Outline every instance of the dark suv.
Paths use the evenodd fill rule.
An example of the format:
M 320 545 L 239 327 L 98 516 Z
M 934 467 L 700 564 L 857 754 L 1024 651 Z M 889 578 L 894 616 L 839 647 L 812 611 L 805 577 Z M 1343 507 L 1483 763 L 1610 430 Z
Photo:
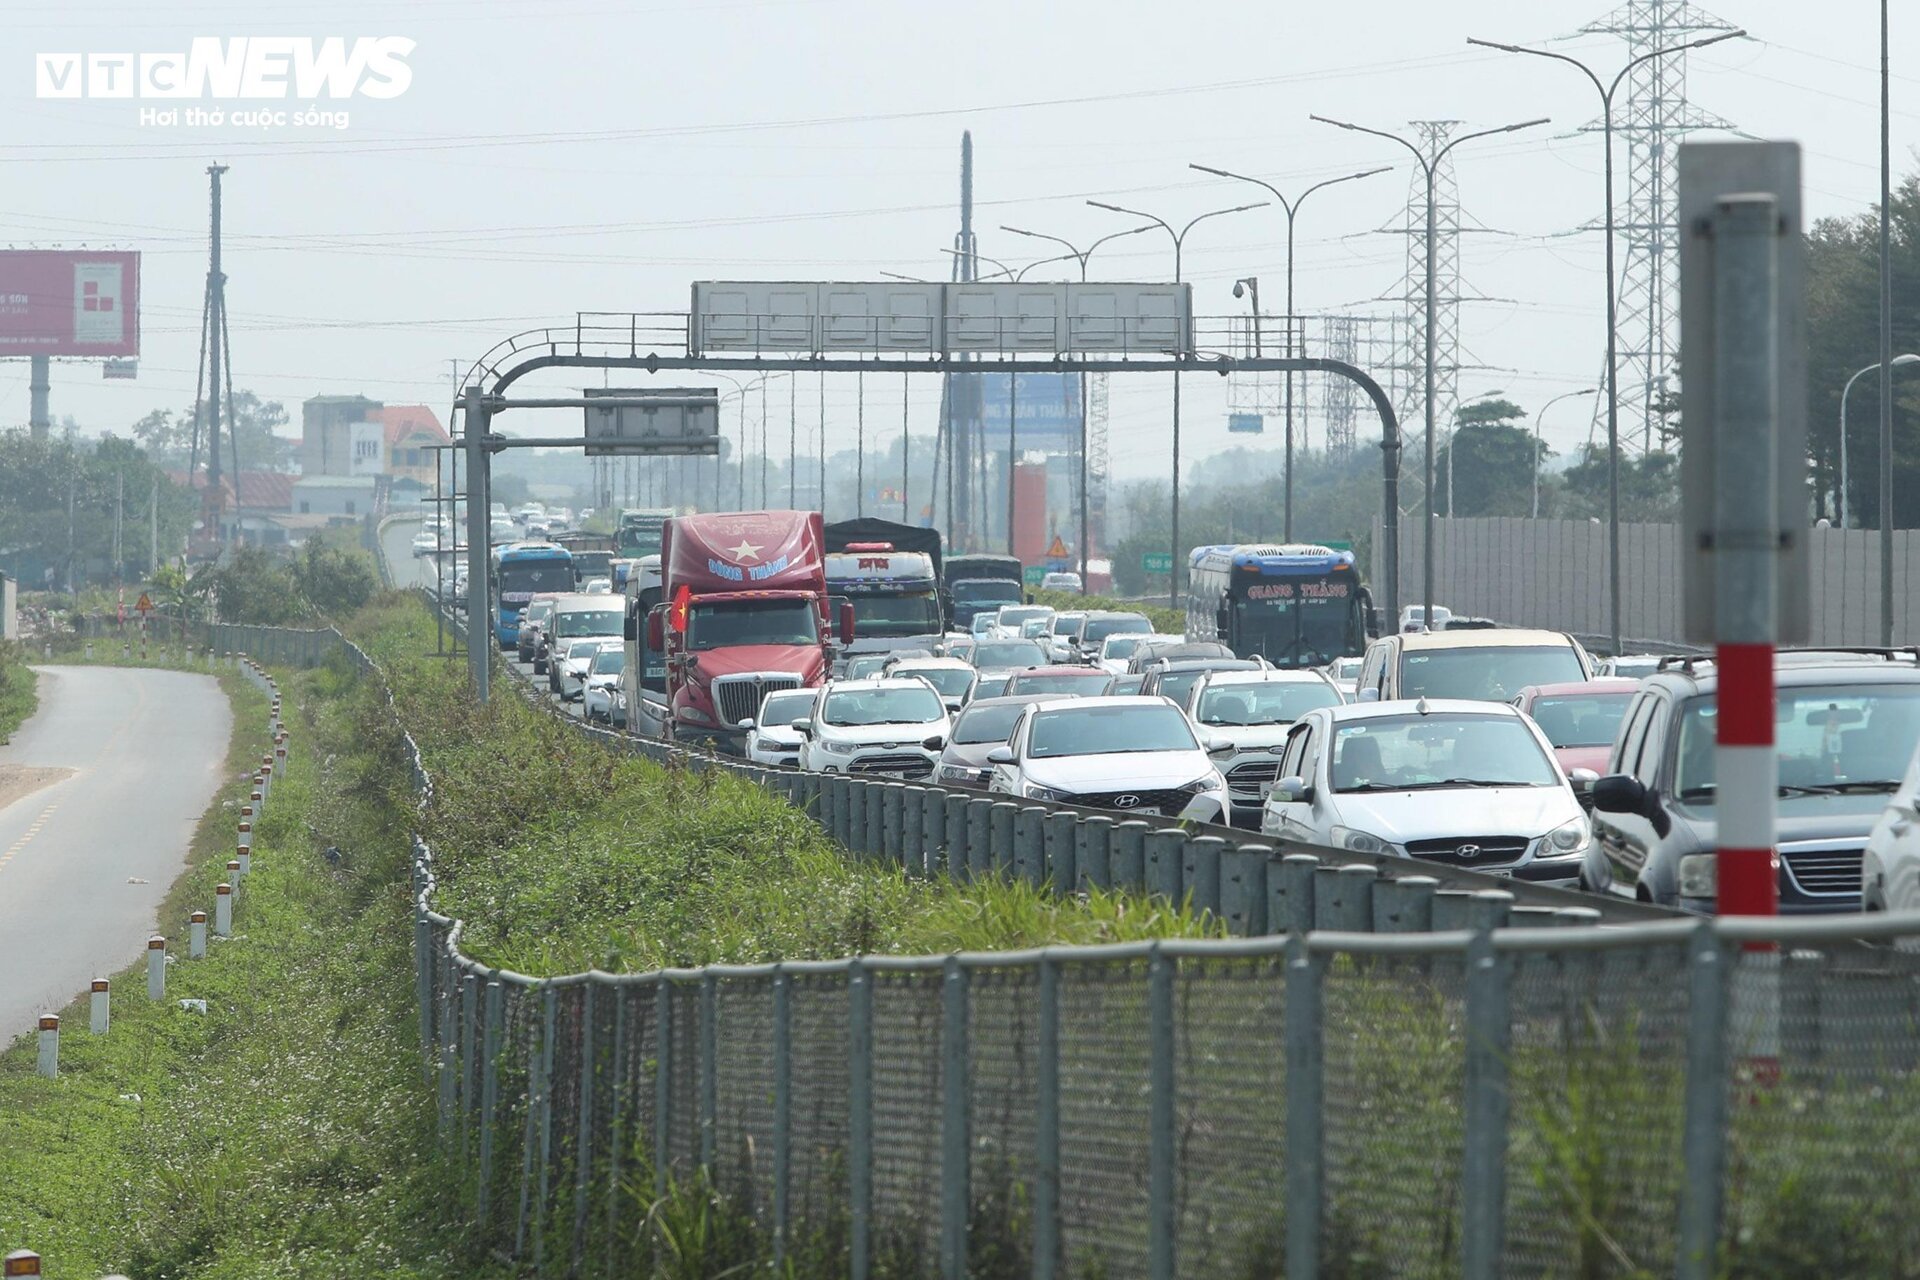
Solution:
M 1920 651 L 1783 651 L 1776 663 L 1778 780 L 1779 909 L 1782 915 L 1860 911 L 1863 847 L 1920 740 Z M 1595 835 L 1582 868 L 1583 886 L 1706 914 L 1716 909 L 1717 877 L 1714 750 L 1717 683 L 1711 659 L 1666 659 L 1642 684 L 1620 724 L 1606 774 L 1593 785 Z

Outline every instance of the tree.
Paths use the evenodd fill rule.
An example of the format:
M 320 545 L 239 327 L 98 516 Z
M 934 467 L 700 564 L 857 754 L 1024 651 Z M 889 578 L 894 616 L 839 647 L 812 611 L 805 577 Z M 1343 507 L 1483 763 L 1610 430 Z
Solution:
M 245 389 L 234 392 L 232 407 L 234 422 L 226 421 L 226 404 L 222 401 L 221 472 L 232 473 L 236 445 L 242 470 L 286 470 L 291 466 L 296 442 L 276 434 L 289 420 L 288 412 L 279 401 L 262 401 L 254 392 Z M 193 456 L 194 412 L 191 405 L 177 413 L 157 408 L 131 425 L 132 434 L 160 466 L 183 471 Z M 206 465 L 211 400 L 203 402 L 199 426 L 198 463 Z
M 1530 430 L 1524 424 L 1524 409 L 1509 400 L 1491 399 L 1466 404 L 1457 411 L 1455 434 L 1436 452 L 1435 511 L 1443 516 L 1457 514 L 1448 506 L 1449 486 L 1460 516 L 1526 516 L 1531 510 L 1536 443 Z
M 1679 454 L 1661 451 L 1636 456 L 1623 452 L 1620 462 L 1620 515 L 1623 522 L 1676 522 L 1679 518 Z M 1578 462 L 1566 469 L 1559 479 L 1558 515 L 1563 518 L 1607 520 L 1609 513 L 1608 453 L 1603 443 L 1584 445 Z

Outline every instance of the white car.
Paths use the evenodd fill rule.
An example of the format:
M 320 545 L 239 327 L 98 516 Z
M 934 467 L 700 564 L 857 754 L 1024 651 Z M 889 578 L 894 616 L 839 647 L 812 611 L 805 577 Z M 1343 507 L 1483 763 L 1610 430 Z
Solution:
M 1866 911 L 1907 911 L 1920 909 L 1920 810 L 1920 752 L 1916 754 L 1890 793 L 1886 808 L 1872 830 L 1864 850 L 1862 873 L 1862 909 Z M 1911 948 L 1917 944 L 1911 939 L 1901 945 Z
M 1577 887 L 1583 858 L 1593 838 L 1591 823 L 1539 729 L 1520 711 L 1504 704 L 1455 699 L 1363 703 L 1309 710 L 1290 730 L 1283 748 L 1279 774 L 1262 810 L 1261 831 L 1268 835 L 1375 855 L 1396 856 L 1565 887 Z
M 1661 655 L 1649 654 L 1635 654 L 1609 657 L 1600 660 L 1596 672 L 1596 677 L 1617 677 L 1638 680 L 1655 673 L 1664 659 Z
M 810 719 L 820 690 L 816 688 L 771 691 L 763 699 L 755 724 L 746 739 L 745 752 L 750 762 L 764 766 L 797 766 L 803 739 L 795 726 Z
M 622 645 L 619 639 L 609 641 L 605 636 L 588 636 L 566 641 L 555 641 L 566 646 L 558 661 L 553 663 L 551 655 L 553 682 L 562 701 L 572 701 L 583 698 L 586 679 L 594 659 L 603 648 Z
M 845 772 L 923 780 L 929 778 L 950 730 L 950 718 L 942 698 L 932 685 L 917 677 L 879 678 L 833 682 L 820 695 L 808 720 L 795 724 L 803 740 L 798 767 L 809 772 Z
M 1403 633 L 1418 632 L 1428 630 L 1444 630 L 1453 617 L 1451 610 L 1446 607 L 1436 605 L 1433 609 L 1432 628 L 1428 627 L 1424 605 L 1408 605 L 1403 608 L 1399 619 L 1398 630 Z
M 1072 638 L 1081 620 L 1086 616 L 1085 611 L 1074 610 L 1057 612 L 1050 623 L 1048 637 L 1042 642 L 1048 647 L 1050 663 L 1065 664 L 1074 661 Z
M 1184 638 L 1150 632 L 1131 632 L 1109 635 L 1102 639 L 1094 653 L 1092 664 L 1113 675 L 1126 674 L 1135 651 L 1143 644 L 1150 643 L 1172 644 L 1182 643 Z
M 1101 697 L 1045 700 L 1027 708 L 1006 743 L 986 756 L 992 771 L 987 790 L 1003 794 L 1114 810 L 1128 816 L 1155 815 L 1222 821 L 1230 808 L 1227 786 L 1209 751 L 1230 746 L 1202 740 L 1187 717 L 1167 699 L 1150 696 Z
M 441 544 L 440 536 L 432 529 L 428 528 L 415 535 L 411 542 L 411 552 L 414 557 L 422 557 L 433 553 L 439 549 Z
M 582 697 L 584 717 L 590 721 L 599 720 L 611 725 L 615 722 L 615 697 L 619 695 L 626 654 L 623 644 L 619 646 L 604 646 L 594 653 L 586 673 Z
M 1040 586 L 1041 590 L 1079 592 L 1083 587 L 1083 581 L 1079 572 L 1069 571 L 1049 571 L 1043 576 Z
M 1321 669 L 1338 685 L 1344 694 L 1350 698 L 1357 692 L 1357 681 L 1364 664 L 1364 656 L 1345 656 L 1336 658 Z
M 1002 606 L 995 616 L 995 629 L 992 634 L 997 638 L 1008 639 L 1031 638 L 1024 629 L 1027 623 L 1037 620 L 1050 623 L 1056 611 L 1049 606 L 1039 605 L 1016 604 Z
M 971 697 L 978 680 L 978 672 L 971 664 L 959 658 L 943 657 L 903 657 L 893 659 L 884 666 L 883 674 L 889 677 L 917 676 L 933 685 L 950 712 L 958 712 Z
M 1346 701 L 1337 686 L 1320 670 L 1213 671 L 1202 676 L 1189 692 L 1186 710 L 1202 732 L 1230 742 L 1234 749 L 1226 758 L 1215 757 L 1226 779 L 1231 800 L 1233 825 L 1258 828 L 1263 804 L 1279 774 L 1281 752 L 1292 724 L 1311 709 L 1343 705 Z
M 606 595 L 612 593 L 611 579 L 607 577 L 594 577 L 586 580 L 581 589 L 583 594 L 592 595 Z
M 1016 639 L 986 639 L 975 644 L 967 659 L 979 672 L 982 683 L 990 682 L 996 677 L 1003 679 L 1017 671 L 1048 665 L 1047 653 L 1044 647 L 1032 640 Z

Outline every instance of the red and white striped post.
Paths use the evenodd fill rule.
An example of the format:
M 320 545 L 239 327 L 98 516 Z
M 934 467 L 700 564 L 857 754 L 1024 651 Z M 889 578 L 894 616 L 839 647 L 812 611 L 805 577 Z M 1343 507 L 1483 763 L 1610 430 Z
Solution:
M 60 1018 L 53 1014 L 43 1014 L 38 1019 L 39 1039 L 38 1050 L 37 1073 L 44 1078 L 57 1078 L 58 1071 Z
M 157 1001 L 164 999 L 166 983 L 166 941 L 164 937 L 156 934 L 151 936 L 148 942 L 148 993 L 150 1000 Z
M 108 1033 L 110 1025 L 110 984 L 107 978 L 96 978 L 91 980 L 90 989 L 90 1033 L 94 1035 L 104 1035 Z

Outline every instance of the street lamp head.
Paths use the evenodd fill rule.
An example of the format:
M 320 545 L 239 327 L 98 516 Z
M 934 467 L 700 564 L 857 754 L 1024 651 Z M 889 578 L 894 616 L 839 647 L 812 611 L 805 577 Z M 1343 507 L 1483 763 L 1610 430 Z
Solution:
M 1895 356 L 1891 363 L 1895 367 L 1903 367 L 1912 365 L 1920 362 L 1920 354 L 1907 353 Z
M 1545 124 L 1550 122 L 1550 118 L 1544 117 L 1504 126 L 1497 132 L 1510 133 Z
M 1238 178 L 1241 176 L 1218 168 L 1190 162 L 1189 168 L 1208 174 L 1225 178 Z
M 1465 42 L 1471 46 L 1485 47 L 1505 52 L 1516 53 L 1533 52 L 1517 45 L 1480 39 L 1469 36 Z
M 1245 284 L 1244 280 L 1236 280 L 1232 288 L 1232 294 L 1237 300 L 1245 295 Z

